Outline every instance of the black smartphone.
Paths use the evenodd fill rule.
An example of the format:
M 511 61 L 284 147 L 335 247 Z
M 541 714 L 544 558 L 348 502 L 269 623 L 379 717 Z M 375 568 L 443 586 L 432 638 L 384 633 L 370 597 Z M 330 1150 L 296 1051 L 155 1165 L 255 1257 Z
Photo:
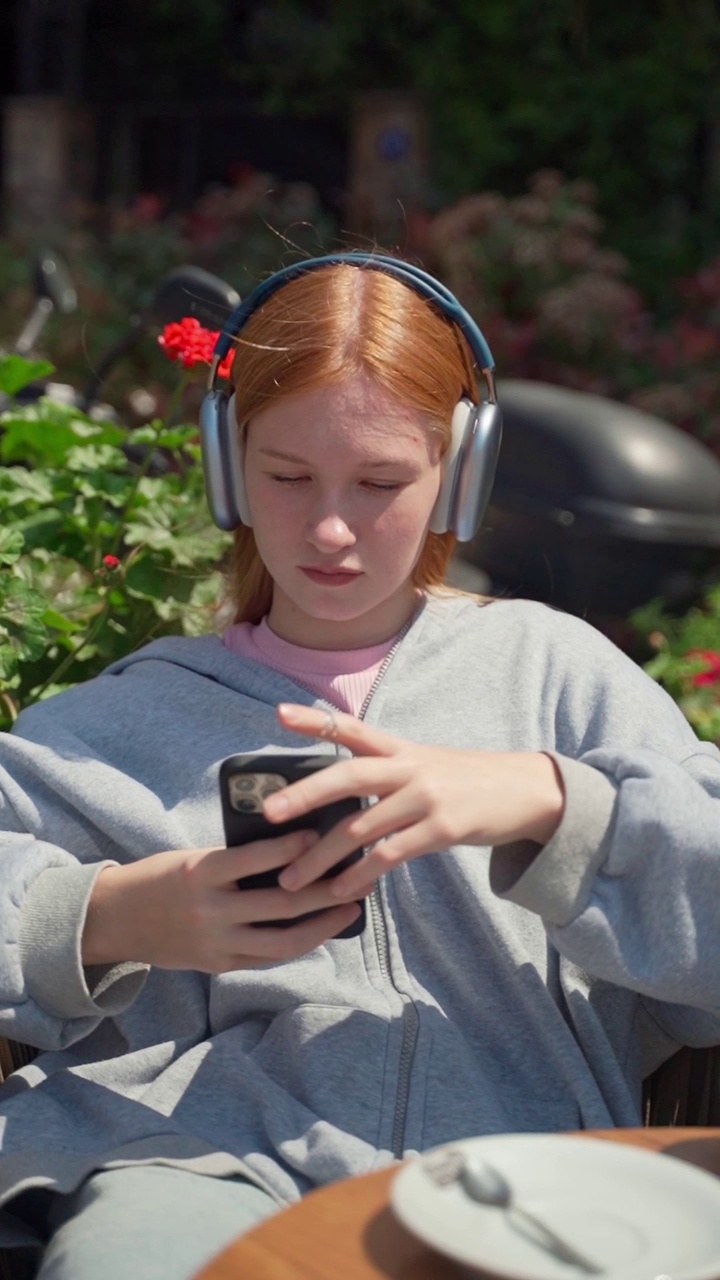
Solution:
M 225 838 L 228 847 L 240 846 L 254 840 L 279 836 L 296 830 L 311 829 L 323 836 L 343 818 L 358 811 L 362 806 L 359 798 L 351 797 L 334 802 L 298 818 L 279 823 L 270 823 L 263 814 L 263 801 L 272 793 L 336 762 L 338 758 L 321 755 L 301 754 L 294 755 L 248 754 L 231 756 L 222 762 L 220 769 L 220 790 Z M 237 880 L 238 887 L 245 889 L 277 887 L 281 867 L 270 871 L 247 875 Z M 364 856 L 360 848 L 353 851 L 326 872 L 322 879 L 333 878 Z M 366 921 L 365 901 L 360 900 L 361 915 L 336 937 L 353 938 L 363 931 Z M 257 922 L 257 927 L 290 927 L 322 912 L 312 912 L 290 919 Z

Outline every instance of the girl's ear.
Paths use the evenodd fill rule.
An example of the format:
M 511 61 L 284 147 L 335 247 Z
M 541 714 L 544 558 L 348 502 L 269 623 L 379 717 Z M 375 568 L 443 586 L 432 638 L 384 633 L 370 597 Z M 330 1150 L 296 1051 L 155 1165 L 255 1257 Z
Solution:
M 245 483 L 244 464 L 246 445 L 246 428 L 240 429 L 236 421 L 235 410 L 235 391 L 228 400 L 227 410 L 228 428 L 232 436 L 233 446 L 230 451 L 230 463 L 232 474 L 232 482 L 237 510 L 241 523 L 248 527 L 252 527 L 252 522 Z

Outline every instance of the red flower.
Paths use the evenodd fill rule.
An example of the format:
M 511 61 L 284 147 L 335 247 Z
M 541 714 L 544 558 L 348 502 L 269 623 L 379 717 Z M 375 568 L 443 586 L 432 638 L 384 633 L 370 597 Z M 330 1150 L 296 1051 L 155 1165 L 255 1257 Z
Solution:
M 720 682 L 720 651 L 694 649 L 687 652 L 686 657 L 700 659 L 709 664 L 706 669 L 693 676 L 693 684 L 699 687 L 708 686 Z
M 162 215 L 164 211 L 164 202 L 162 197 L 158 193 L 148 192 L 137 196 L 132 207 L 132 212 L 136 214 L 141 221 L 152 223 L 157 221 Z
M 106 554 L 103 558 L 103 563 L 106 567 L 111 569 L 116 568 L 120 565 L 120 559 L 116 555 L 110 554 Z
M 174 361 L 180 361 L 185 368 L 191 368 L 200 363 L 210 364 L 219 332 L 205 329 L 195 317 L 185 317 L 179 322 L 174 322 L 166 325 L 158 341 L 168 358 Z M 229 378 L 232 367 L 234 352 L 230 352 L 221 362 L 218 372 L 221 377 Z

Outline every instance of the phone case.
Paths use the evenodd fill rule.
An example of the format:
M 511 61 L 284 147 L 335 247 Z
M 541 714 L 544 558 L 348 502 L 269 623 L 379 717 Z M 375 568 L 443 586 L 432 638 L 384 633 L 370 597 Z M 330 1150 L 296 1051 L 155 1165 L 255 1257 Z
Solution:
M 336 762 L 337 757 L 297 754 L 246 754 L 232 756 L 222 762 L 220 769 L 220 791 L 225 838 L 228 847 L 239 846 L 258 839 L 274 837 L 297 830 L 312 829 L 323 835 L 332 829 L 340 819 L 358 811 L 362 806 L 359 798 L 349 797 L 283 823 L 270 823 L 261 811 L 240 812 L 232 798 L 238 791 L 238 779 L 252 775 L 277 775 L 286 786 Z M 238 887 L 245 889 L 276 887 L 281 868 L 249 875 L 238 879 Z M 323 879 L 333 878 L 364 856 L 361 848 L 353 851 L 324 874 Z M 336 936 L 343 939 L 358 936 L 364 929 L 366 920 L 365 901 L 360 900 L 361 914 L 351 925 Z M 291 919 L 257 922 L 256 927 L 289 927 L 318 913 L 313 912 Z M 257 799 L 257 789 L 253 789 L 255 803 Z

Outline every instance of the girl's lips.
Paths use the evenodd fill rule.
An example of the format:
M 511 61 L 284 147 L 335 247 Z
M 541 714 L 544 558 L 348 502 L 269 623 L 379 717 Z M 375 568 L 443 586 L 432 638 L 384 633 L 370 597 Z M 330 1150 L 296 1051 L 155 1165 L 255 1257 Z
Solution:
M 359 571 L 332 571 L 330 572 L 309 567 L 301 566 L 301 571 L 312 581 L 321 585 L 328 586 L 341 586 L 349 583 L 361 575 Z

